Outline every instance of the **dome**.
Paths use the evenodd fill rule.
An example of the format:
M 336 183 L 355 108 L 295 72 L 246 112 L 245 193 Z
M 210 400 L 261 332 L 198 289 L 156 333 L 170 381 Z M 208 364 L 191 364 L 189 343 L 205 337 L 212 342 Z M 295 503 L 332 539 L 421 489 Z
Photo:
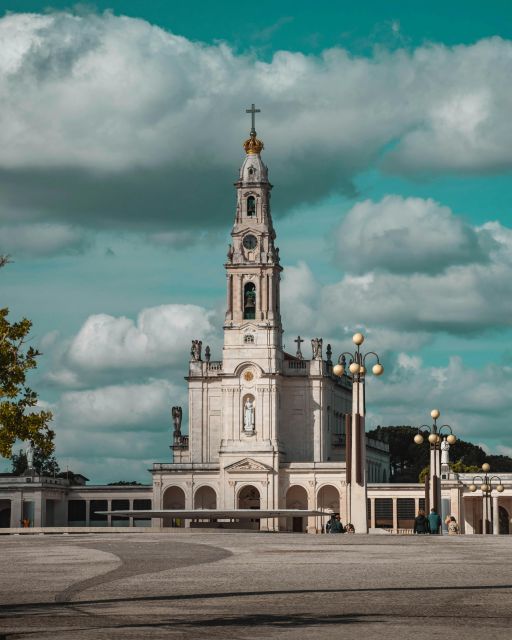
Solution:
M 245 183 L 249 183 L 268 182 L 268 171 L 259 154 L 248 154 L 243 163 L 240 170 L 240 180 Z

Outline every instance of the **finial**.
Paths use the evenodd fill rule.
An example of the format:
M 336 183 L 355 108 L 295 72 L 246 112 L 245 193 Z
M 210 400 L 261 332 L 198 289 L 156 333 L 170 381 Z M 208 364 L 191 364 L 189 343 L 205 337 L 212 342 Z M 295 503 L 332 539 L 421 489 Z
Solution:
M 251 125 L 250 138 L 245 141 L 243 146 L 247 154 L 258 154 L 264 149 L 264 145 L 262 141 L 258 139 L 255 127 L 255 114 L 261 112 L 261 110 L 255 108 L 255 104 L 252 104 L 250 109 L 246 109 L 246 113 L 251 113 Z

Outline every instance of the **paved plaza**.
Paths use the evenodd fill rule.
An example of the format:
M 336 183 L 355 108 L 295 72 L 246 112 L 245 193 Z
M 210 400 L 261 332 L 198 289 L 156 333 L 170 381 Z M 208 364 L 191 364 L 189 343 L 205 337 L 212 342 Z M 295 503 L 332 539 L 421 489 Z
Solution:
M 0 639 L 74 640 L 188 638 L 258 639 L 275 638 L 283 640 L 330 638 L 384 639 L 389 638 L 477 638 L 510 639 L 512 635 L 512 538 L 472 536 L 444 537 L 317 535 L 193 531 L 172 533 L 6 536 L 0 538 L 1 611 Z

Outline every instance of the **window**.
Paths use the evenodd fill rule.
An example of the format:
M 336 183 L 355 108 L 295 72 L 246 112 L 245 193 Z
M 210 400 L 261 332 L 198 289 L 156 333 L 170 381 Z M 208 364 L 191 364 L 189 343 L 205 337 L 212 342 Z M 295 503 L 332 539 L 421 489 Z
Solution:
M 254 337 L 252 334 L 248 334 L 244 336 L 244 343 L 249 343 L 253 344 L 254 342 Z
M 247 199 L 247 216 L 249 217 L 253 217 L 256 215 L 256 211 L 255 200 L 254 196 L 249 196 Z

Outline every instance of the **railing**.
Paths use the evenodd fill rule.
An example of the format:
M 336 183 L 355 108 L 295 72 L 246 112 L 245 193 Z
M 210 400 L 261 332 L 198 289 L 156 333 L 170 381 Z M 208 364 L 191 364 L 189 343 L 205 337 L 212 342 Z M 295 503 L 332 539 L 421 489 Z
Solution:
M 209 371 L 222 371 L 222 361 L 210 361 L 207 363 L 207 367 Z
M 306 369 L 307 367 L 307 361 L 297 360 L 291 360 L 286 362 L 288 362 L 288 368 L 291 369 Z

